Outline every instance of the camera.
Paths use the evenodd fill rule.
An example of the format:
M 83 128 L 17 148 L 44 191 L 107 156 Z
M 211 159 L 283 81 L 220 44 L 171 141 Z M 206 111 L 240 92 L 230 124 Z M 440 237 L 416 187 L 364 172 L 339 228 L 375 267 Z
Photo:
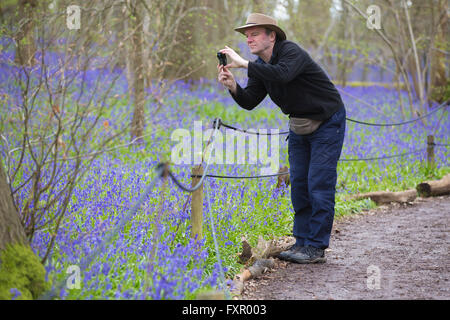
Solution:
M 227 60 L 226 55 L 220 52 L 217 52 L 217 57 L 219 61 L 219 64 L 225 66 L 227 65 Z

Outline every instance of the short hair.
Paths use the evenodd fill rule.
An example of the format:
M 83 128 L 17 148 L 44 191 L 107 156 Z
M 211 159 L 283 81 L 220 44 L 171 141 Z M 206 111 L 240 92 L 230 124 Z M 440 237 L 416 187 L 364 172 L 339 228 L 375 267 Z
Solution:
M 275 41 L 279 40 L 278 39 L 278 35 L 274 30 L 267 27 L 265 27 L 265 31 L 266 35 L 270 36 L 269 35 L 272 33 L 270 32 L 275 32 Z

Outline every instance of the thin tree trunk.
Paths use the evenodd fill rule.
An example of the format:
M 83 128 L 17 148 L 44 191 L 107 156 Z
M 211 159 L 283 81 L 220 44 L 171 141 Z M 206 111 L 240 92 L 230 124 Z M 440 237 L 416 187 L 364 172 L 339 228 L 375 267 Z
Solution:
M 143 10 L 141 8 L 140 2 L 136 2 L 132 13 L 134 17 L 133 22 L 133 30 L 132 43 L 133 57 L 132 61 L 133 75 L 133 84 L 134 110 L 131 129 L 131 139 L 143 136 L 145 122 L 144 103 L 145 105 L 144 84 L 144 75 L 143 47 L 142 42 L 143 38 L 142 31 L 142 14 Z
M 126 75 L 128 87 L 128 92 L 130 100 L 133 96 L 132 84 L 133 82 L 133 76 L 131 60 L 130 58 L 131 52 L 129 43 L 128 42 L 124 44 L 124 52 L 125 56 L 124 59 L 125 61 Z M 125 18 L 123 21 L 124 30 L 124 34 L 127 35 L 129 34 L 129 26 L 128 19 Z
M 396 68 L 396 70 L 394 78 L 394 81 L 398 96 L 399 100 L 400 108 L 402 116 L 402 119 L 405 119 L 406 115 L 405 109 L 404 107 L 403 100 L 401 94 L 400 82 L 399 77 L 400 77 L 399 73 L 399 69 L 397 65 Z
M 36 47 L 34 41 L 34 37 L 33 33 L 34 27 L 34 12 L 37 6 L 37 0 L 19 0 L 18 13 L 20 26 L 19 27 L 19 31 L 17 35 L 17 45 L 15 57 L 15 63 L 24 66 L 33 66 L 36 62 L 34 56 L 36 51 Z
M 143 70 L 145 83 L 144 84 L 146 88 L 147 88 L 151 87 L 152 73 L 152 68 L 150 52 L 151 48 L 147 45 L 143 45 L 143 59 L 144 63 Z M 145 11 L 143 20 L 143 24 L 142 28 L 143 30 L 143 34 L 146 35 L 150 33 L 151 32 L 150 27 L 150 19 L 149 12 Z M 144 44 L 145 43 L 143 38 L 142 40 Z
M 340 54 L 338 57 L 338 79 L 341 83 L 342 87 L 346 87 L 347 69 L 348 60 L 347 55 L 347 49 L 344 47 L 340 49 Z M 340 19 L 341 19 L 340 24 L 340 39 L 345 43 L 348 39 L 348 22 L 349 10 L 347 6 L 341 1 L 342 11 L 343 9 Z
M 402 0 L 405 13 L 406 19 L 407 24 L 413 51 L 416 75 L 413 79 L 417 79 L 417 82 L 416 93 L 420 101 L 420 107 L 421 111 L 423 111 L 424 103 L 424 96 L 423 83 L 421 74 L 421 70 L 419 60 L 418 54 L 416 46 L 416 41 L 414 36 L 407 6 L 405 1 L 403 0 Z

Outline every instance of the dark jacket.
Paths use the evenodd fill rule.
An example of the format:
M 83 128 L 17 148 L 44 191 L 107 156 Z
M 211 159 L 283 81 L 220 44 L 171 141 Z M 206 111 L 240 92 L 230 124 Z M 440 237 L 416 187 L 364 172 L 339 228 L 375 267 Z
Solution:
M 308 118 L 315 120 L 327 120 L 344 105 L 339 93 L 324 71 L 310 56 L 303 48 L 291 41 L 276 41 L 269 64 L 265 62 L 260 58 L 248 64 L 248 84 L 244 89 L 237 84 L 236 95 L 231 94 L 235 101 L 242 107 L 248 110 L 255 108 L 268 93 L 274 103 L 281 108 L 282 112 L 292 117 Z

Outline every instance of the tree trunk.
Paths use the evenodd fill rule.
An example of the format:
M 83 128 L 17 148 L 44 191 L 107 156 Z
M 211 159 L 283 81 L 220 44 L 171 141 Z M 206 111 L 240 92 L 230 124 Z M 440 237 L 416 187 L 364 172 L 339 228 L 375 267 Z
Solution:
M 338 72 L 337 78 L 341 83 L 342 87 L 346 87 L 347 73 L 347 66 L 348 62 L 347 53 L 347 49 L 346 44 L 348 40 L 348 34 L 349 10 L 345 3 L 341 1 L 342 11 L 340 18 L 340 39 L 342 40 L 342 44 L 339 49 L 339 53 L 337 62 Z
M 136 1 L 132 11 L 133 18 L 132 19 L 132 30 L 134 30 L 132 38 L 132 48 L 133 56 L 132 60 L 133 78 L 134 111 L 131 128 L 131 139 L 138 138 L 138 140 L 142 142 L 142 138 L 139 138 L 143 136 L 145 121 L 145 116 L 144 107 L 145 103 L 144 84 L 144 72 L 143 47 L 142 43 L 143 39 L 142 30 L 142 10 L 140 2 Z
M 13 198 L 12 200 L 10 189 L 6 181 L 6 176 L 2 166 L 0 163 L 0 250 L 5 249 L 7 244 L 13 243 L 17 243 L 26 244 L 27 240 L 24 229 L 21 223 L 20 218 L 13 203 Z
M 412 67 L 413 63 L 411 61 L 411 70 L 414 70 L 411 73 L 415 81 L 414 82 L 416 97 L 419 98 L 420 102 L 419 110 L 422 112 L 424 107 L 424 87 L 422 77 L 422 69 L 419 60 L 419 55 L 416 46 L 416 40 L 412 28 L 411 20 L 409 14 L 408 8 L 406 4 L 405 0 L 403 0 L 403 4 L 410 40 L 412 48 L 415 68 Z
M 45 281 L 45 269 L 31 249 L 26 238 L 25 232 L 12 199 L 10 189 L 7 183 L 6 176 L 0 160 L 0 300 L 8 300 L 13 298 L 24 299 L 34 299 L 39 297 L 44 291 L 48 289 L 48 285 Z
M 448 12 L 448 1 L 443 1 L 437 12 L 440 17 L 440 21 L 438 22 L 437 31 L 434 43 L 435 49 L 432 49 L 431 66 L 431 98 L 441 103 L 445 101 L 445 88 L 447 84 L 446 73 L 446 59 L 445 50 L 447 50 L 448 44 L 447 28 L 448 24 L 448 14 L 440 14 Z
M 33 66 L 36 62 L 34 56 L 36 52 L 36 47 L 34 41 L 33 31 L 34 23 L 34 12 L 37 6 L 37 0 L 19 0 L 18 12 L 20 27 L 20 29 L 17 35 L 17 45 L 15 57 L 15 63 L 19 65 L 26 66 Z

